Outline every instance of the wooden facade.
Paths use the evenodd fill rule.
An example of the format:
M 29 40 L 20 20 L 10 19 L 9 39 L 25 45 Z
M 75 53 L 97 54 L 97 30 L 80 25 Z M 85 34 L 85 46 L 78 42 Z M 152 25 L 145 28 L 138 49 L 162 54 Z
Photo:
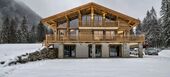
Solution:
M 53 34 L 47 34 L 44 42 L 46 47 L 47 47 L 56 43 L 143 43 L 144 41 L 144 35 L 130 35 L 130 30 L 131 30 L 141 22 L 139 20 L 126 15 L 107 8 L 103 6 L 99 5 L 95 3 L 89 3 L 78 7 L 49 17 L 42 20 L 43 25 L 44 24 L 53 30 Z

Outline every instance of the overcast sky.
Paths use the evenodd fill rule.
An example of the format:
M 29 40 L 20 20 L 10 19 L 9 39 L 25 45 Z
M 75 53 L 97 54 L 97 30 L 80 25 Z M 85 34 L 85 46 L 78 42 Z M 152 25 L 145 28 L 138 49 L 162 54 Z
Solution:
M 18 0 L 23 2 L 27 5 L 38 14 L 42 17 L 44 18 L 64 11 L 79 6 L 83 4 L 85 4 L 89 2 L 94 2 L 98 4 L 102 5 L 111 9 L 128 15 L 136 18 L 140 18 L 142 20 L 145 15 L 146 15 L 146 11 L 152 8 L 152 5 L 156 10 L 159 17 L 159 15 L 161 4 L 161 0 Z

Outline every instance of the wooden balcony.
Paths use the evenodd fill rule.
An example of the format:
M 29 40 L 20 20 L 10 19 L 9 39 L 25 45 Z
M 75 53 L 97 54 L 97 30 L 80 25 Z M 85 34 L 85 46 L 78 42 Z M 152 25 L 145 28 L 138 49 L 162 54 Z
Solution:
M 58 37 L 54 35 L 46 35 L 45 45 L 48 46 L 49 44 L 56 43 L 77 43 L 81 42 L 90 43 L 143 43 L 145 39 L 144 36 L 145 35 L 136 35 L 124 36 L 120 35 L 112 36 L 100 36 L 102 35 L 98 36 L 95 36 L 91 34 L 92 35 L 82 34 L 84 35 L 75 36 L 77 35 L 72 36 L 74 35 L 70 36 L 62 36 Z
M 103 21 L 98 22 L 100 21 L 96 22 L 95 21 L 93 22 L 89 22 L 91 21 L 87 22 L 83 21 L 84 22 L 80 22 L 83 24 L 79 26 L 79 29 L 114 29 L 125 30 L 129 30 L 133 28 L 129 27 L 128 23 L 124 22 L 116 21 L 111 21 L 100 23 Z M 93 24 L 92 25 L 92 23 L 93 23 Z

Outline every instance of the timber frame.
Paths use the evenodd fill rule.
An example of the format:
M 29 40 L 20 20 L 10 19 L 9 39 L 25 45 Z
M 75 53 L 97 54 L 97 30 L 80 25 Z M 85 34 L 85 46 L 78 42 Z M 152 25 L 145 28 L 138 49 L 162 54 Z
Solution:
M 86 43 L 143 43 L 144 41 L 144 35 L 130 35 L 130 30 L 132 30 L 135 26 L 139 25 L 140 21 L 139 20 L 121 13 L 117 12 L 113 10 L 97 4 L 92 2 L 72 9 L 55 15 L 42 19 L 42 23 L 52 29 L 53 33 L 54 34 L 47 34 L 44 42 L 46 47 L 47 47 L 54 44 L 55 43 L 81 43 L 79 42 Z

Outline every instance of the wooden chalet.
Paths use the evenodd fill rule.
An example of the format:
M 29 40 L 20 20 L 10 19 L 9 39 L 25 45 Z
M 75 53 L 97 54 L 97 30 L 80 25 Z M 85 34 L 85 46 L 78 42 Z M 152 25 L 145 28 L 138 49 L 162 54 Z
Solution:
M 83 5 L 61 13 L 42 19 L 42 23 L 52 29 L 53 33 L 54 34 L 47 34 L 44 43 L 46 47 L 50 47 L 51 46 L 55 48 L 58 48 L 58 57 L 61 58 L 75 58 L 104 57 L 129 57 L 129 53 L 130 45 L 131 43 L 135 44 L 139 46 L 139 57 L 142 57 L 142 45 L 144 41 L 144 35 L 131 35 L 130 32 L 135 26 L 139 25 L 140 21 L 139 20 L 134 18 L 118 12 L 100 5 L 95 3 L 90 3 Z

